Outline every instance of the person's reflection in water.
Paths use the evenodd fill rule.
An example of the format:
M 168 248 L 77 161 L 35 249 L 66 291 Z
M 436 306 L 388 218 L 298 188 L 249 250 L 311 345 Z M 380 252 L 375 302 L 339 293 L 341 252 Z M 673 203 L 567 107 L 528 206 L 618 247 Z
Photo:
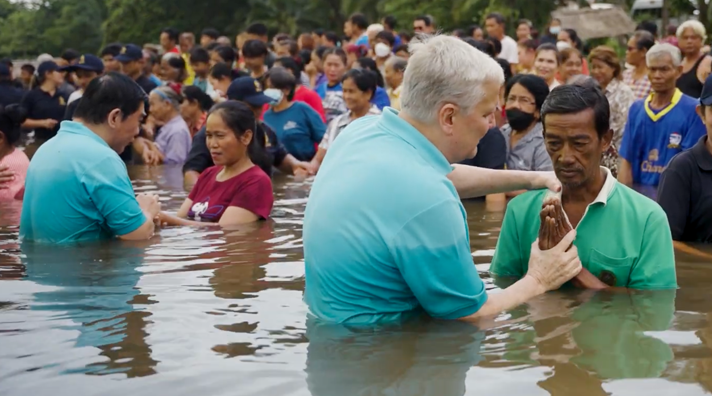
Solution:
M 471 324 L 454 321 L 439 321 L 423 318 L 418 318 L 404 323 L 378 327 L 355 327 L 323 322 L 311 317 L 307 319 L 307 337 L 309 341 L 306 368 L 308 389 L 313 396 L 350 395 L 460 396 L 466 394 L 465 381 L 468 370 L 482 360 L 479 349 L 486 334 Z
M 667 331 L 674 317 L 676 290 L 659 291 L 631 291 L 619 293 L 600 292 L 596 294 L 590 291 L 575 294 L 551 293 L 528 303 L 535 333 L 536 353 L 529 356 L 529 362 L 536 361 L 541 365 L 552 367 L 555 374 L 538 384 L 552 395 L 570 395 L 573 388 L 578 394 L 593 395 L 606 395 L 601 382 L 613 379 L 659 378 L 674 356 L 671 346 L 645 332 Z M 522 350 L 533 341 L 530 336 L 521 341 L 527 345 L 510 345 L 507 350 Z M 508 361 L 517 354 L 504 353 Z
M 77 324 L 68 329 L 80 331 L 73 348 L 95 347 L 100 350 L 99 355 L 106 357 L 83 367 L 68 367 L 61 374 L 80 373 L 99 375 L 125 373 L 127 377 L 139 377 L 154 374 L 157 362 L 151 358 L 151 350 L 145 339 L 148 312 L 136 309 L 136 305 L 150 304 L 149 296 L 140 294 L 136 286 L 141 275 L 137 269 L 143 261 L 144 247 L 138 243 L 114 243 L 90 244 L 79 246 L 61 247 L 27 243 L 22 244 L 22 252 L 27 256 L 23 259 L 26 269 L 26 280 L 42 285 L 57 286 L 56 290 L 34 293 L 30 309 L 57 312 L 58 317 L 70 320 Z

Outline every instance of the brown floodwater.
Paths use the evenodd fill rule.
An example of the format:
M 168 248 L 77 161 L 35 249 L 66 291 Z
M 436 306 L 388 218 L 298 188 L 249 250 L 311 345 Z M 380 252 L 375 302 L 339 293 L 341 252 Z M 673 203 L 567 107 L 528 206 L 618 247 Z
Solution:
M 320 395 L 606 395 L 700 395 L 712 392 L 712 269 L 708 260 L 677 253 L 679 291 L 619 294 L 554 291 L 499 316 L 495 323 L 481 328 L 465 323 L 425 320 L 376 328 L 354 328 L 309 322 L 303 301 L 304 275 L 301 230 L 310 184 L 279 176 L 275 180 L 275 207 L 271 221 L 231 230 L 178 228 L 164 229 L 150 241 L 141 243 L 110 242 L 64 247 L 20 246 L 18 242 L 19 204 L 0 205 L 0 395 Z M 504 209 L 475 201 L 466 203 L 474 263 L 490 289 L 496 289 L 487 272 L 499 232 Z M 166 209 L 176 211 L 185 197 L 179 168 L 129 167 L 136 192 L 158 192 Z M 626 232 L 613 225 L 606 232 Z

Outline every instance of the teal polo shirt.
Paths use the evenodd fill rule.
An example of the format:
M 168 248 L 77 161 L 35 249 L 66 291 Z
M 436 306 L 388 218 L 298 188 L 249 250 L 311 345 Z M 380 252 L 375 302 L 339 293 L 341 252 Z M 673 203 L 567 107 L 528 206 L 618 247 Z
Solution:
M 104 140 L 80 123 L 64 120 L 57 135 L 41 146 L 31 160 L 27 173 L 19 236 L 24 240 L 48 243 L 65 243 L 109 238 L 130 233 L 139 228 L 146 219 L 137 201 L 124 163 L 119 156 Z
M 485 287 L 476 270 L 471 255 L 466 215 L 455 188 L 446 176 L 453 170 L 442 153 L 417 130 L 398 116 L 395 110 L 387 107 L 381 115 L 364 117 L 353 122 L 335 139 L 314 182 L 306 208 L 303 233 L 306 285 L 304 298 L 312 315 L 324 321 L 353 324 L 370 324 L 395 321 L 423 312 L 440 319 L 457 319 L 477 312 L 487 300 Z

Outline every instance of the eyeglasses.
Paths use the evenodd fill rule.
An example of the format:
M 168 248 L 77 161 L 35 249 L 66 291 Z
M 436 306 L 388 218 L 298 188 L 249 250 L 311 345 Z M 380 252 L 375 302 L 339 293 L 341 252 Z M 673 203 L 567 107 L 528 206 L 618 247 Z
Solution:
M 525 97 L 510 96 L 506 98 L 506 104 L 514 104 L 515 102 L 520 104 L 521 105 L 529 105 L 533 106 L 536 104 L 535 101 L 526 97 Z

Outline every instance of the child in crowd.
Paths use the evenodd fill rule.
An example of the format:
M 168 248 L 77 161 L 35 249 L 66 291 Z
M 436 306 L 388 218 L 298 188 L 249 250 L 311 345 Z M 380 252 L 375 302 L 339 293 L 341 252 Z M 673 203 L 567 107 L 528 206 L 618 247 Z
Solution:
M 208 80 L 210 69 L 210 54 L 205 48 L 197 47 L 190 52 L 190 64 L 195 73 L 195 77 L 193 83 L 193 85 L 199 88 L 212 98 L 215 94 L 215 90 Z
M 0 165 L 7 166 L 14 175 L 14 180 L 0 188 L 0 201 L 22 200 L 24 193 L 25 178 L 29 164 L 29 160 L 23 151 L 19 150 L 15 146 L 19 142 L 21 133 L 20 126 L 26 119 L 26 111 L 17 104 L 13 104 L 6 107 L 0 107 Z

